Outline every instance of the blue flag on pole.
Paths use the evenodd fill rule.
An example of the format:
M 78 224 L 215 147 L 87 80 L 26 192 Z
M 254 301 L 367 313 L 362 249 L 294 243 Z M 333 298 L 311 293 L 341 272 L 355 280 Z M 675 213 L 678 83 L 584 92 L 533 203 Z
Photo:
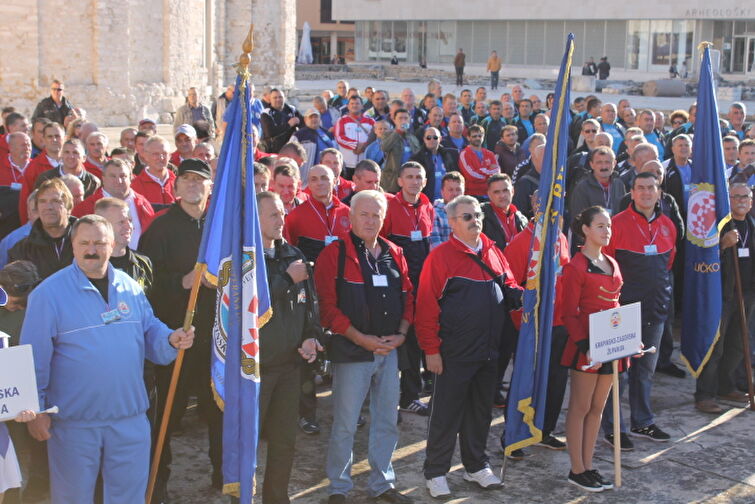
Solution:
M 538 442 L 542 439 L 542 428 L 544 419 L 555 295 L 556 276 L 560 266 L 559 241 L 561 220 L 564 208 L 565 171 L 569 138 L 568 132 L 570 120 L 570 75 L 574 45 L 574 35 L 569 33 L 559 73 L 539 185 L 539 209 L 536 215 L 523 302 L 523 315 L 509 395 L 504 441 L 506 454 Z
M 683 359 L 693 375 L 698 377 L 706 363 L 718 338 L 722 306 L 722 293 L 719 248 L 719 231 L 730 218 L 730 210 L 717 103 L 715 93 L 710 57 L 710 49 L 706 46 L 703 53 L 699 80 L 691 172 L 691 188 L 689 192 L 685 241 L 683 316 L 681 336 L 681 351 Z
M 213 348 L 211 364 L 211 378 L 216 400 L 223 411 L 223 492 L 240 497 L 240 503 L 248 504 L 252 501 L 258 434 L 258 404 L 260 383 L 258 330 L 272 315 L 254 188 L 252 130 L 254 126 L 249 73 L 242 67 L 237 78 L 235 93 L 227 114 L 227 127 L 218 163 L 213 192 L 198 257 L 198 263 L 207 267 L 206 276 L 217 285 L 217 310 L 213 333 Z

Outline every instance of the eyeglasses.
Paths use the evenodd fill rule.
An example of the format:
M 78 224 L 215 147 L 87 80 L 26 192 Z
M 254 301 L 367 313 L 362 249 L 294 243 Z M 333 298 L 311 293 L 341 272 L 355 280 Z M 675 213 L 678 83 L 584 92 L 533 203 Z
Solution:
M 458 216 L 454 217 L 455 218 L 461 218 L 464 222 L 469 222 L 473 220 L 478 220 L 482 218 L 482 213 L 480 212 L 475 212 L 473 213 L 464 213 Z
M 738 195 L 730 194 L 730 199 L 735 200 L 747 200 L 752 199 L 752 196 L 750 195 Z
M 597 130 L 595 129 L 586 129 L 588 130 L 583 130 L 583 133 L 597 133 Z
M 437 136 L 429 136 L 425 137 L 425 140 L 437 140 L 440 138 Z
M 60 92 L 64 91 L 64 88 L 58 87 L 53 87 L 55 88 L 50 88 L 54 91 L 62 91 Z

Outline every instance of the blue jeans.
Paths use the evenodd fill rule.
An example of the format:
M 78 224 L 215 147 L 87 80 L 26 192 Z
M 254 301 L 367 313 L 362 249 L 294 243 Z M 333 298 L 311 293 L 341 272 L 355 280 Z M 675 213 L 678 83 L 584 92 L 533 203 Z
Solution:
M 347 494 L 353 487 L 351 476 L 351 468 L 353 460 L 353 444 L 361 407 L 368 393 L 370 394 L 370 413 L 368 459 L 371 469 L 368 484 L 368 492 L 370 496 L 375 497 L 394 487 L 395 476 L 391 462 L 391 458 L 398 441 L 397 412 L 400 390 L 397 357 L 395 350 L 386 356 L 374 356 L 374 362 L 333 363 L 333 422 L 327 457 L 326 472 L 330 481 L 329 494 Z
M 654 424 L 654 416 L 651 405 L 651 395 L 652 381 L 658 358 L 658 352 L 651 354 L 647 354 L 639 358 L 632 358 L 629 370 L 625 373 L 621 373 L 619 391 L 621 397 L 628 386 L 629 392 L 631 428 L 642 428 Z M 642 341 L 646 349 L 654 345 L 658 349 L 664 329 L 664 322 L 644 323 L 642 331 Z M 602 419 L 602 426 L 605 434 L 613 434 L 613 419 L 612 396 L 608 397 Z M 620 411 L 621 427 L 621 432 L 627 432 L 627 428 Z

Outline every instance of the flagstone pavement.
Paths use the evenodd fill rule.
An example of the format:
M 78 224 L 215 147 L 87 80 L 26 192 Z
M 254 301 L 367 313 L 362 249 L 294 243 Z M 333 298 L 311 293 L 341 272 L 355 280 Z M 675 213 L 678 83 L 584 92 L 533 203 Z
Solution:
M 504 488 L 485 491 L 462 480 L 463 469 L 456 454 L 449 477 L 453 498 L 437 500 L 430 497 L 425 488 L 422 473 L 427 425 L 426 419 L 405 413 L 400 428 L 399 445 L 393 457 L 398 489 L 419 503 L 658 503 L 755 503 L 755 411 L 729 405 L 721 415 L 707 415 L 697 412 L 693 406 L 694 378 L 679 379 L 657 374 L 652 397 L 658 425 L 672 435 L 671 443 L 658 443 L 634 437 L 635 451 L 622 454 L 623 487 L 598 494 L 589 494 L 565 482 L 569 467 L 568 454 L 531 446 L 525 450 L 529 455 L 525 460 L 507 463 Z M 229 501 L 210 488 L 209 460 L 206 455 L 206 437 L 194 411 L 188 411 L 182 433 L 174 439 L 174 468 L 169 487 L 172 502 L 186 504 L 217 504 Z M 319 503 L 327 501 L 327 482 L 324 469 L 331 423 L 331 401 L 329 388 L 318 388 L 318 406 L 322 432 L 314 437 L 298 433 L 297 452 L 290 487 L 292 502 L 299 504 Z M 372 502 L 364 491 L 370 469 L 366 458 L 368 427 L 364 427 L 356 435 L 353 472 L 355 488 L 348 501 L 355 503 Z M 488 443 L 488 451 L 494 471 L 499 471 L 503 461 L 498 439 L 503 427 L 502 411 L 496 409 Z M 599 440 L 596 453 L 596 465 L 604 474 L 613 476 L 612 449 Z M 555 434 L 563 439 L 565 407 Z M 264 445 L 263 441 L 258 479 L 264 470 Z

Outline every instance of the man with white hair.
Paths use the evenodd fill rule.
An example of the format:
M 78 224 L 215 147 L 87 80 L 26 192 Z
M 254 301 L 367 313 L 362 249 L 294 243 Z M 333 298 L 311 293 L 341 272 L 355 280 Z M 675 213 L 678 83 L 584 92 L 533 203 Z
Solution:
M 86 138 L 85 144 L 87 157 L 84 166 L 87 171 L 92 174 L 101 179 L 102 177 L 102 170 L 104 163 L 108 160 L 107 152 L 109 141 L 108 137 L 103 132 L 95 131 Z
M 163 207 L 170 204 L 175 200 L 174 191 L 174 185 L 176 177 L 172 170 L 168 169 L 168 153 L 169 145 L 166 139 L 159 136 L 153 136 L 148 139 L 145 145 L 145 150 L 147 166 L 133 181 L 131 185 L 132 189 L 143 196 L 154 206 Z
M 368 459 L 371 468 L 368 486 L 368 494 L 379 502 L 410 503 L 414 500 L 399 493 L 395 488 L 396 479 L 391 460 L 398 441 L 397 412 L 399 393 L 398 356 L 413 318 L 413 299 L 407 264 L 400 248 L 379 236 L 386 213 L 387 203 L 384 194 L 371 190 L 362 190 L 352 198 L 350 213 L 352 231 L 345 238 L 327 246 L 320 255 L 315 266 L 315 281 L 319 299 L 322 326 L 333 333 L 328 346 L 330 359 L 333 363 L 333 422 L 326 463 L 326 472 L 330 481 L 328 504 L 348 503 L 347 495 L 353 487 L 351 476 L 354 437 L 361 407 L 369 392 L 370 402 L 370 435 Z

